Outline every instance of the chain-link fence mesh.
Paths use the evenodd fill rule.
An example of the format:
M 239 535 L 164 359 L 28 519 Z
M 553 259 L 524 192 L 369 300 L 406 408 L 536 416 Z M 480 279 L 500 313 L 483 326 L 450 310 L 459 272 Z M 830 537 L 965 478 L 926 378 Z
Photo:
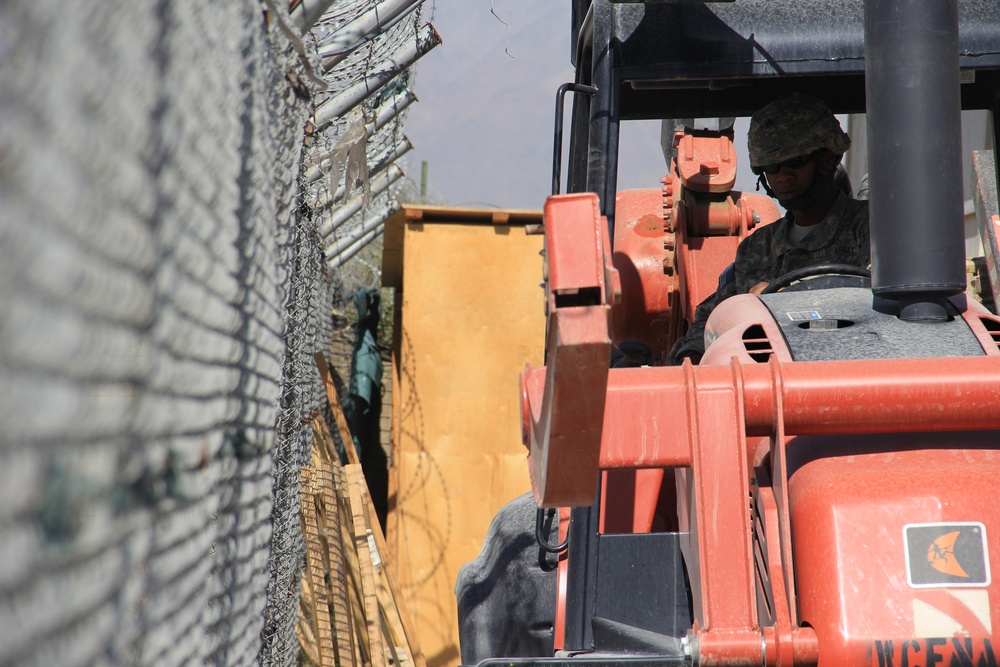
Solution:
M 304 421 L 326 401 L 312 355 L 330 347 L 331 307 L 344 280 L 327 262 L 318 200 L 337 175 L 308 182 L 313 152 L 330 146 L 349 121 L 339 118 L 324 134 L 309 133 L 312 110 L 322 99 L 308 74 L 322 71 L 316 44 L 365 3 L 335 2 L 314 36 L 296 39 L 293 19 L 273 2 L 156 0 L 115 3 L 74 0 L 16 0 L 0 3 L 0 665 L 71 665 L 294 664 L 298 653 L 294 635 L 303 549 L 299 523 L 299 470 L 310 446 Z M 377 65 L 378 55 L 415 30 L 412 15 L 351 56 L 337 72 L 344 82 Z M 399 117 L 376 131 L 364 147 L 372 163 L 402 136 Z M 358 221 L 379 204 L 378 198 L 358 210 Z

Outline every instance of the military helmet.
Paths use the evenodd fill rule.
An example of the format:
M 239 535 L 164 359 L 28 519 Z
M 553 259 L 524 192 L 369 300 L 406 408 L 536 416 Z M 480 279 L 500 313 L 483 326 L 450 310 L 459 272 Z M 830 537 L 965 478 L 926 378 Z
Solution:
M 750 161 L 753 167 L 777 164 L 793 158 L 810 154 L 825 147 L 837 155 L 843 155 L 851 146 L 850 138 L 842 129 L 839 122 L 827 105 L 818 98 L 800 93 L 794 93 L 768 104 L 752 116 L 748 137 Z

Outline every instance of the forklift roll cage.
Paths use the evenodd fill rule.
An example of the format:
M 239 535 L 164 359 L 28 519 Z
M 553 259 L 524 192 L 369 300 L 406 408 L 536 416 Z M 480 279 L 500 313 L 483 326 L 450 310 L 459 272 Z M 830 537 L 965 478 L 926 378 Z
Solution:
M 738 0 L 734 2 L 573 0 L 571 55 L 577 72 L 573 102 L 566 181 L 566 193 L 592 192 L 598 195 L 600 215 L 606 217 L 611 244 L 614 240 L 620 122 L 630 120 L 745 117 L 784 94 L 797 91 L 822 97 L 836 114 L 872 112 L 866 96 L 866 31 L 867 9 L 863 0 Z M 1000 133 L 1000 4 L 992 0 L 959 0 L 957 4 L 961 110 L 990 110 L 994 142 Z M 587 556 L 570 559 L 565 608 L 586 611 L 565 618 L 565 649 L 582 651 L 594 645 L 589 615 L 593 602 L 600 505 L 573 508 L 569 531 L 570 550 Z M 960 143 L 960 127 L 938 127 L 946 143 Z M 928 6 L 920 0 L 901 0 L 900 4 Z M 926 191 L 910 191 L 911 196 L 926 199 Z M 674 659 L 662 658 L 652 662 L 666 665 Z M 558 167 L 554 176 L 554 190 L 558 190 Z M 886 0 L 867 0 L 872 5 Z
M 629 120 L 746 117 L 791 90 L 816 95 L 826 100 L 836 114 L 862 113 L 866 110 L 864 2 L 835 0 L 739 0 L 735 2 L 618 2 L 607 0 L 573 0 L 572 61 L 576 68 L 576 83 L 594 86 L 597 93 L 574 97 L 566 192 L 595 192 L 613 233 L 614 205 L 617 181 L 619 124 Z M 990 0 L 959 1 L 961 108 L 991 111 L 994 140 L 1000 133 L 1000 5 Z

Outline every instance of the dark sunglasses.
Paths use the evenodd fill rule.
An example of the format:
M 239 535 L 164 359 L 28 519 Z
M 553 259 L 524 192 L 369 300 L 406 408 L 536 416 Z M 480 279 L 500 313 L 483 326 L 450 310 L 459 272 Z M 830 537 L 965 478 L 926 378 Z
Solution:
M 763 173 L 770 175 L 778 174 L 782 167 L 787 167 L 791 169 L 798 169 L 803 167 L 814 159 L 815 153 L 812 154 L 805 155 L 789 159 L 777 164 L 765 165 L 761 166 L 751 167 L 751 171 L 756 175 L 760 175 Z

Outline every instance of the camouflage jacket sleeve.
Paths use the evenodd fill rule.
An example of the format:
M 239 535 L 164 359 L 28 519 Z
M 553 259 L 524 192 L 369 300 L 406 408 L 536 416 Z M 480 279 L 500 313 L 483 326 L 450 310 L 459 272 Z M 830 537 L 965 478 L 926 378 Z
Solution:
M 694 364 L 699 362 L 705 350 L 704 339 L 704 333 L 708 317 L 718 304 L 737 293 L 735 281 L 731 278 L 732 272 L 727 269 L 720 278 L 720 283 L 716 291 L 696 307 L 692 323 L 685 334 L 675 342 L 668 355 L 667 361 L 668 365 L 679 365 L 686 357 L 691 358 Z
M 800 244 L 794 244 L 789 240 L 788 231 L 793 221 L 787 216 L 750 234 L 740 245 L 737 251 L 735 265 L 735 280 L 720 280 L 719 289 L 696 308 L 693 320 L 685 335 L 674 344 L 668 356 L 668 364 L 680 364 L 686 356 L 697 364 L 704 352 L 704 331 L 708 317 L 718 304 L 735 294 L 749 292 L 750 288 L 761 282 L 769 283 L 789 271 L 821 263 L 844 263 L 866 268 L 871 265 L 867 201 L 856 200 L 840 195 L 827 215 Z
M 789 230 L 793 221 L 787 216 L 751 234 L 740 245 L 735 258 L 737 293 L 744 293 L 760 282 L 772 282 L 780 276 L 793 270 L 821 263 L 843 263 L 866 268 L 871 265 L 867 201 L 856 200 L 840 195 L 827 215 L 798 245 L 789 241 Z

